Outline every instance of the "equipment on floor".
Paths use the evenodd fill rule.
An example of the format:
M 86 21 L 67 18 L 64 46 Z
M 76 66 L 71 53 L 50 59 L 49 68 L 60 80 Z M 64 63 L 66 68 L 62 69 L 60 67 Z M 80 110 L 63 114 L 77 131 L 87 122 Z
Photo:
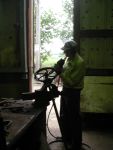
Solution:
M 35 79 L 38 81 L 43 82 L 43 84 L 41 88 L 42 89 L 37 90 L 34 92 L 22 93 L 22 99 L 25 100 L 29 100 L 34 99 L 34 104 L 33 102 L 34 107 L 38 108 L 39 107 L 46 107 L 48 106 L 50 101 L 54 102 L 53 103 L 53 105 L 56 115 L 57 119 L 60 129 L 62 137 L 62 140 L 64 144 L 66 150 L 67 150 L 67 145 L 66 145 L 63 137 L 62 126 L 60 120 L 60 119 L 56 105 L 55 100 L 55 98 L 59 96 L 61 93 L 62 92 L 58 91 L 58 87 L 54 84 L 52 83 L 54 79 L 58 76 L 60 72 L 59 70 L 62 69 L 63 65 L 65 61 L 66 60 L 60 59 L 55 66 L 56 67 L 48 67 L 42 68 L 35 72 L 37 73 L 33 74 L 35 75 Z M 56 70 L 57 68 L 57 72 Z M 60 67 L 62 68 L 59 68 Z
M 34 77 L 36 81 L 41 82 L 43 83 L 42 87 L 38 90 L 35 90 L 35 92 L 32 92 L 22 93 L 22 99 L 25 100 L 30 100 L 34 99 L 34 107 L 43 107 L 49 105 L 49 102 L 60 95 L 61 93 L 62 92 L 58 91 L 58 87 L 54 84 L 53 83 L 54 79 L 60 74 L 63 67 L 63 65 L 65 61 L 65 59 L 61 59 L 53 66 L 55 67 L 48 67 L 42 68 L 35 72 Z
M 53 82 L 56 77 L 60 74 L 64 64 L 66 57 L 65 59 L 61 59 L 53 66 L 55 67 L 48 67 L 42 68 L 35 72 L 34 76 L 36 80 L 36 81 L 40 82 L 39 81 L 43 83 L 42 87 L 38 90 L 35 90 L 35 92 L 32 92 L 22 93 L 22 99 L 25 100 L 34 100 L 33 105 L 35 106 L 33 107 L 40 108 L 46 107 L 48 106 L 50 101 L 52 101 L 53 105 L 56 115 L 60 130 L 62 138 L 58 139 L 58 143 L 60 141 L 61 143 L 61 140 L 64 144 L 65 150 L 68 150 L 67 145 L 65 141 L 64 134 L 63 135 L 63 130 L 62 126 L 58 112 L 55 101 L 55 98 L 64 93 L 62 93 L 62 92 L 58 90 L 58 88 Z M 88 145 L 86 144 L 82 144 L 84 145 L 88 147 Z

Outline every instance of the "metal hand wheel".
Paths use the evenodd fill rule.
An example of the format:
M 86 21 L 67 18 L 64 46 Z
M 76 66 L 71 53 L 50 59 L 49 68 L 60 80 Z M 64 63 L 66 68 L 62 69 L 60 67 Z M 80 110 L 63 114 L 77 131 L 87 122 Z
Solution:
M 35 72 L 34 76 L 37 81 L 44 82 L 48 80 L 52 82 L 55 78 L 57 75 L 57 74 L 54 68 L 52 67 L 44 67 L 46 68 L 42 68 Z

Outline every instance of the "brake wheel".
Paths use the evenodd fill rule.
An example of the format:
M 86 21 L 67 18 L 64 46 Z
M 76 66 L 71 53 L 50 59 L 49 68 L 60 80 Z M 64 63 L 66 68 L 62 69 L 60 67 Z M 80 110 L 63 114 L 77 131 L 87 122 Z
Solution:
M 54 68 L 52 67 L 44 67 L 46 68 L 42 68 L 35 72 L 34 76 L 37 81 L 44 82 L 48 80 L 52 82 L 55 78 L 57 75 L 57 74 Z

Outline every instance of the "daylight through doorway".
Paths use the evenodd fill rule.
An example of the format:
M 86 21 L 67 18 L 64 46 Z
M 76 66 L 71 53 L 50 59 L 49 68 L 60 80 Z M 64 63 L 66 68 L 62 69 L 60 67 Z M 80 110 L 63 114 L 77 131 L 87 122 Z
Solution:
M 70 39 L 73 39 L 73 0 L 59 0 L 55 1 L 51 0 L 34 0 L 34 66 L 35 68 L 34 69 L 35 71 L 39 68 L 50 66 L 53 66 L 56 61 L 62 57 L 63 57 L 63 55 L 61 49 L 61 48 L 66 41 Z
M 72 39 L 73 39 L 73 9 L 74 3 L 73 5 L 73 0 L 59 0 L 55 1 L 51 0 L 34 0 L 34 68 L 34 72 L 38 70 L 39 68 L 48 67 L 52 67 L 59 59 L 64 57 L 61 48 L 66 41 Z M 61 135 L 55 113 L 54 109 L 53 108 L 50 114 L 50 118 L 48 124 L 52 133 L 56 136 L 61 136 Z M 34 80 L 33 81 L 33 89 L 34 91 L 41 88 L 42 84 Z M 57 107 L 59 113 L 60 103 L 60 96 L 55 100 Z M 47 138 L 48 142 L 49 142 L 54 139 L 47 131 Z M 50 104 L 47 108 L 47 115 L 48 115 L 52 105 L 51 101 Z M 59 88 L 61 91 L 62 86 L 60 84 Z

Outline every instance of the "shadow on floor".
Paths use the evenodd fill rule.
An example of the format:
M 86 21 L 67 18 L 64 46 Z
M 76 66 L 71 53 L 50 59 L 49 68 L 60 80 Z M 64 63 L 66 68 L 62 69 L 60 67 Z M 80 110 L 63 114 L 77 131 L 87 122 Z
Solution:
M 113 150 L 113 125 L 110 119 L 113 118 L 111 115 L 109 119 L 109 115 L 107 116 L 99 116 L 99 114 L 96 115 L 98 116 L 92 115 L 94 116 L 90 115 L 87 119 L 86 117 L 84 121 L 83 119 L 83 125 L 82 142 L 87 145 L 85 146 L 84 144 L 84 150 Z M 48 122 L 48 126 L 51 132 L 55 137 L 51 136 L 47 129 L 47 142 L 49 143 L 52 141 L 56 140 L 55 136 L 56 137 L 61 137 L 61 135 L 58 123 L 56 117 L 56 115 L 54 110 L 53 108 L 50 114 Z M 45 141 L 43 138 L 42 142 L 43 140 L 42 146 L 42 150 L 65 150 L 64 146 L 62 142 L 55 142 L 51 144 L 47 147 L 43 146 L 46 145 L 44 142 Z M 59 96 L 56 100 L 56 103 L 58 111 L 59 112 L 60 105 Z M 50 104 L 47 108 L 47 116 L 48 116 L 50 109 L 52 105 L 51 102 Z M 39 85 L 37 86 L 38 85 L 34 86 L 34 90 L 39 88 L 36 87 L 40 87 Z M 84 122 L 87 122 L 85 125 Z M 104 119 L 107 118 L 107 120 Z M 98 120 L 95 120 L 96 119 Z
M 110 118 L 107 116 L 100 116 L 96 117 L 92 115 L 90 117 L 94 118 L 92 119 L 88 117 L 83 120 L 83 129 L 82 136 L 83 150 L 113 150 L 113 123 L 111 119 L 111 116 Z M 61 137 L 60 129 L 59 128 L 55 114 L 54 109 L 51 113 L 50 119 L 48 124 L 51 132 L 55 137 Z M 54 150 L 65 150 L 63 143 L 59 142 L 54 142 L 48 146 L 51 148 L 49 149 Z M 47 130 L 47 139 L 48 143 L 52 141 L 56 140 L 56 138 L 54 138 Z M 56 105 L 59 106 L 59 105 L 60 104 Z

